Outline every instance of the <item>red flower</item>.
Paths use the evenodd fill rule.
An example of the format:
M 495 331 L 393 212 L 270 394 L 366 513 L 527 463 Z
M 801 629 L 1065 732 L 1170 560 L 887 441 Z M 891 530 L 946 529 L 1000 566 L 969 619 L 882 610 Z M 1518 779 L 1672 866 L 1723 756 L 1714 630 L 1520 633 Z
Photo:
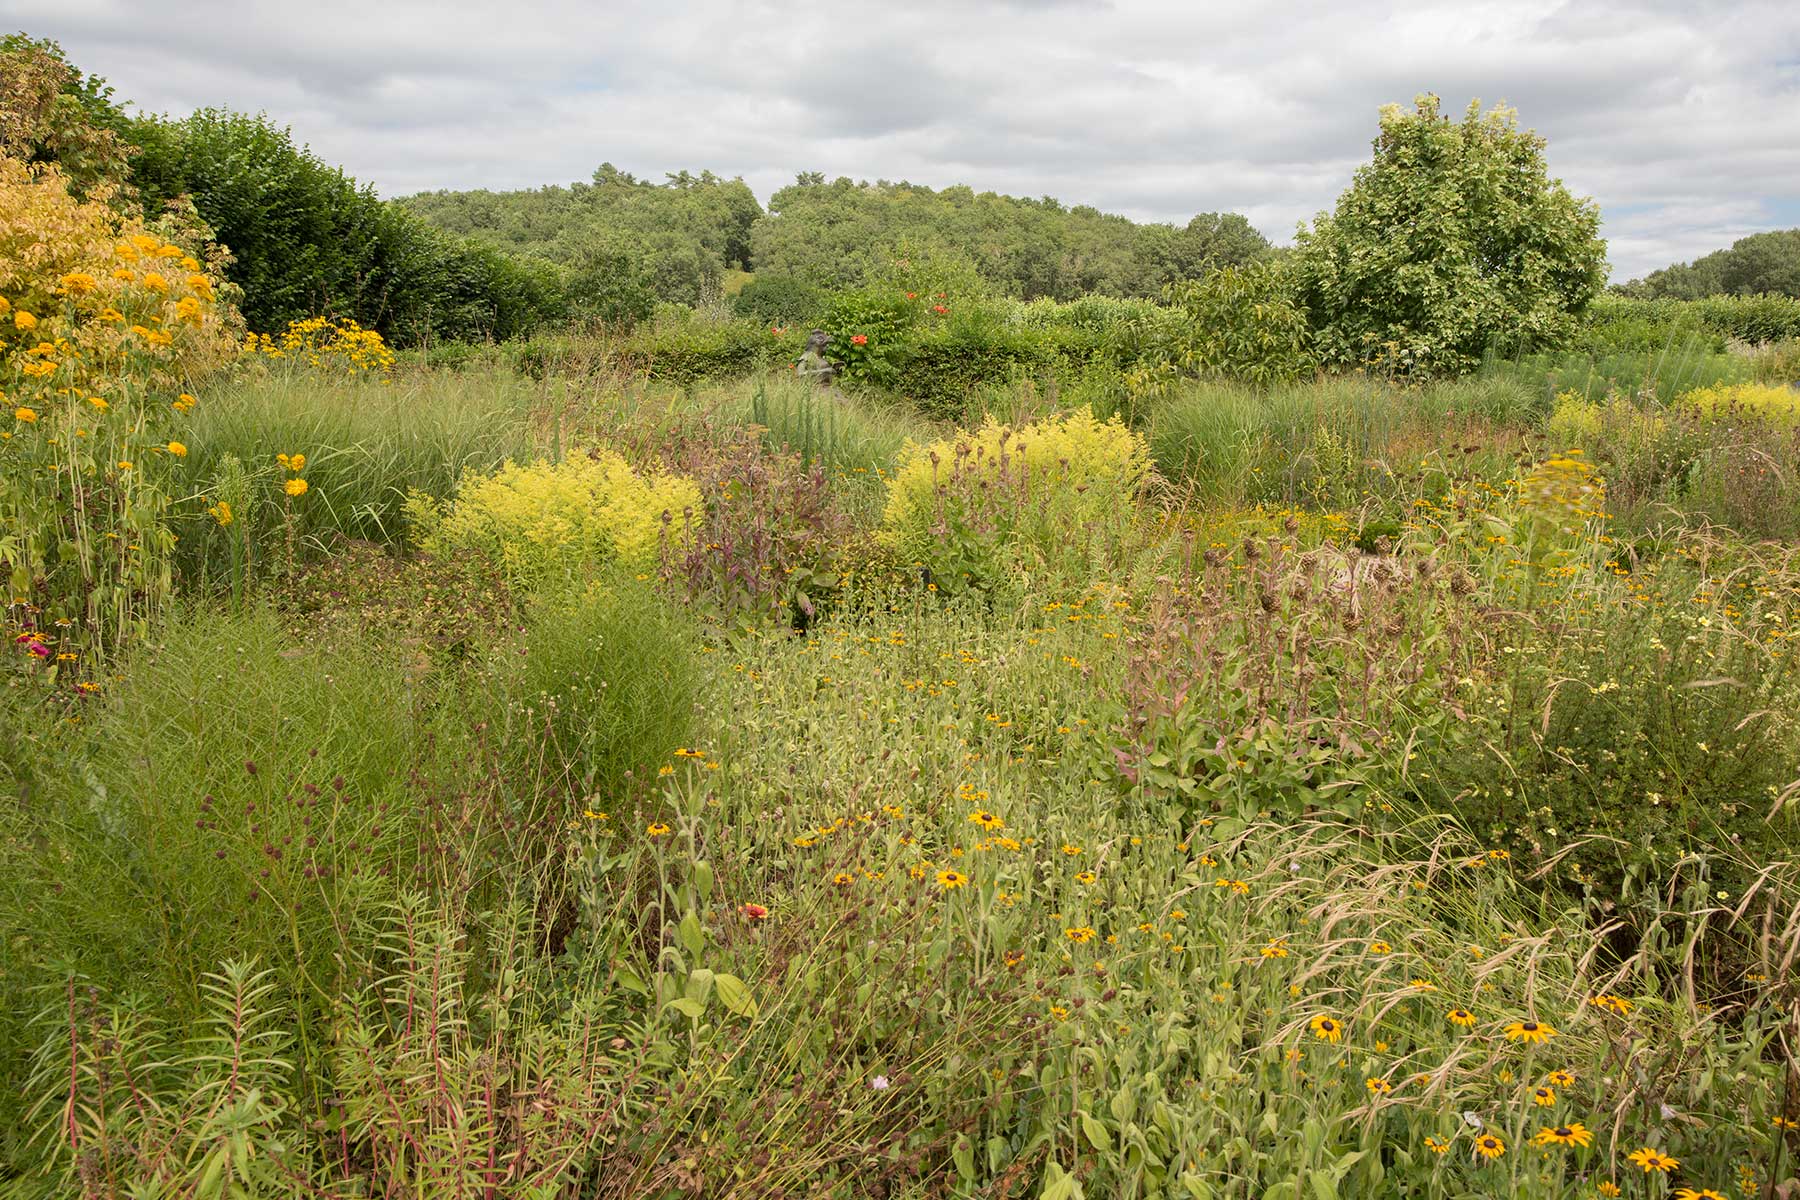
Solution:
M 912 300 L 917 298 L 917 292 L 906 292 L 906 299 Z
M 949 310 L 946 305 L 941 304 L 933 305 L 933 311 L 939 315 L 947 314 Z
M 779 338 L 786 332 L 784 329 L 778 326 L 772 326 L 771 331 L 772 335 Z
M 762 920 L 767 917 L 769 911 L 765 906 L 754 903 L 746 903 L 740 906 L 740 912 L 747 918 L 753 921 Z
M 851 339 L 852 345 L 866 345 L 868 341 L 868 336 L 860 333 L 852 335 Z

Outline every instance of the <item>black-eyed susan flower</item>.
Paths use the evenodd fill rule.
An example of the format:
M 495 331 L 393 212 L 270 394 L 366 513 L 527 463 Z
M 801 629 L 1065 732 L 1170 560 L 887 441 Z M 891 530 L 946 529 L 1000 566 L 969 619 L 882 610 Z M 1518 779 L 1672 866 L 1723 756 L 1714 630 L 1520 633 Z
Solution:
M 1572 1071 L 1565 1069 L 1559 1069 L 1549 1073 L 1546 1077 L 1546 1084 L 1555 1087 L 1570 1087 L 1576 1082 L 1576 1076 Z
M 1490 1133 L 1484 1133 L 1475 1138 L 1474 1145 L 1474 1154 L 1480 1157 L 1492 1161 L 1504 1155 L 1506 1148 L 1504 1141 L 1499 1137 Z
M 1592 1133 L 1578 1121 L 1557 1126 L 1541 1128 L 1533 1138 L 1533 1143 L 1540 1146 L 1559 1145 L 1586 1148 L 1592 1144 Z
M 1332 1044 L 1337 1044 L 1343 1036 L 1344 1027 L 1341 1022 L 1327 1014 L 1321 1014 L 1313 1017 L 1309 1022 L 1309 1027 L 1315 1036 Z
M 1542 1107 L 1554 1106 L 1556 1102 L 1556 1095 L 1553 1088 L 1546 1086 L 1542 1086 L 1532 1089 L 1531 1098 L 1534 1105 Z
M 1429 1135 L 1425 1138 L 1425 1146 L 1434 1153 L 1440 1155 L 1447 1153 L 1451 1145 L 1449 1140 Z
M 1727 1200 L 1726 1196 L 1719 1192 L 1712 1189 L 1695 1189 L 1687 1187 L 1683 1187 L 1676 1190 L 1673 1196 L 1673 1200 Z
M 1632 1002 L 1619 996 L 1608 994 L 1600 994 L 1590 998 L 1588 1003 L 1604 1011 L 1609 1011 L 1621 1016 L 1628 1015 L 1633 1006 Z
M 1548 1024 L 1535 1021 L 1517 1021 L 1507 1025 L 1503 1032 L 1508 1040 L 1524 1042 L 1529 1045 L 1542 1044 L 1557 1035 L 1557 1031 Z
M 1421 978 L 1415 978 L 1409 981 L 1409 987 L 1419 991 L 1437 991 L 1436 985 L 1429 981 Z
M 838 872 L 833 877 L 832 882 L 836 885 L 842 887 L 851 885 L 854 881 L 854 876 L 847 872 Z
M 1365 1080 L 1365 1086 L 1371 1095 L 1379 1096 L 1392 1093 L 1392 1087 L 1387 1079 L 1379 1077 L 1370 1077 Z
M 1276 939 L 1265 944 L 1260 951 L 1261 957 L 1268 959 L 1289 957 L 1290 952 L 1285 944 L 1285 939 Z
M 1085 870 L 1076 874 L 1075 879 L 1078 884 L 1087 885 L 1093 885 L 1097 880 L 1097 874 L 1090 870 Z
M 1392 952 L 1392 948 L 1390 944 L 1382 940 L 1375 940 L 1368 944 L 1368 953 L 1379 956 L 1388 954 Z
M 969 882 L 969 878 L 953 869 L 944 869 L 937 874 L 937 881 L 944 890 L 952 890 L 966 886 Z
M 1061 846 L 1061 853 L 1066 856 L 1073 857 L 1080 855 L 1083 851 L 1081 846 L 1066 843 Z
M 670 832 L 670 826 L 662 822 L 653 822 L 646 826 L 646 831 L 647 835 L 653 838 L 665 836 Z
M 1004 820 L 997 815 L 984 809 L 970 813 L 969 820 L 985 830 L 992 831 L 1004 828 L 1005 824 Z
M 1452 1024 L 1463 1027 L 1472 1027 L 1476 1021 L 1474 1014 L 1467 1009 L 1458 1007 L 1448 1011 L 1445 1018 Z
M 1616 1197 L 1621 1195 L 1621 1188 L 1611 1179 L 1602 1181 L 1596 1185 L 1596 1190 L 1602 1197 Z
M 1627 1155 L 1628 1161 L 1640 1166 L 1645 1173 L 1667 1173 L 1679 1165 L 1679 1160 L 1652 1147 L 1642 1147 Z
M 1097 935 L 1097 931 L 1090 927 L 1082 926 L 1080 927 L 1065 928 L 1063 932 L 1065 937 L 1072 942 L 1079 944 L 1085 944 L 1093 940 Z

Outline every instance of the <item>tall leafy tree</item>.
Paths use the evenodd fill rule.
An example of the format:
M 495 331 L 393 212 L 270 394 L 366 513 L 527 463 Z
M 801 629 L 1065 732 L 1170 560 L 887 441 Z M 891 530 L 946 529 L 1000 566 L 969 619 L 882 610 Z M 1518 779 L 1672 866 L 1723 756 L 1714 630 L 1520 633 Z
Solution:
M 1327 361 L 1345 364 L 1374 363 L 1401 373 L 1453 373 L 1471 369 L 1489 346 L 1508 349 L 1555 345 L 1571 336 L 1580 315 L 1605 284 L 1605 245 L 1598 236 L 1599 208 L 1548 176 L 1544 138 L 1519 126 L 1514 111 L 1498 107 L 1484 113 L 1474 100 L 1459 123 L 1441 114 L 1437 96 L 1421 95 L 1410 113 L 1395 104 L 1383 108 L 1372 162 L 1362 167 L 1333 210 L 1299 232 L 1296 264 L 1300 295 L 1311 315 L 1319 351 Z

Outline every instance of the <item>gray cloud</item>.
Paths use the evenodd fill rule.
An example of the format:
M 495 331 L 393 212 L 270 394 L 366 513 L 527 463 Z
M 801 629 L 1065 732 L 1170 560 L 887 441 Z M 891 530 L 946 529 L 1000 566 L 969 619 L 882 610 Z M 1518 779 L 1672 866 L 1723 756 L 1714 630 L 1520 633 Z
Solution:
M 426 2 L 127 0 L 0 0 L 0 21 L 62 42 L 73 59 L 149 111 L 183 112 L 205 104 L 268 111 L 321 154 L 392 196 L 435 187 L 525 187 L 586 177 L 602 159 L 647 176 L 685 168 L 743 175 L 764 198 L 801 170 L 1054 196 L 1143 219 L 1183 221 L 1197 210 L 1240 210 L 1277 241 L 1334 200 L 1367 153 L 1379 105 L 1435 90 L 1453 112 L 1473 98 L 1511 104 L 1549 140 L 1552 172 L 1601 203 L 1616 278 L 1630 277 L 1791 219 L 1800 195 L 1800 9 L 1764 0 L 1696 6 L 1688 0 L 1471 0 L 1408 8 L 1351 0 L 1220 6 L 1165 0 L 914 0 L 906 5 L 776 4 L 771 0 Z

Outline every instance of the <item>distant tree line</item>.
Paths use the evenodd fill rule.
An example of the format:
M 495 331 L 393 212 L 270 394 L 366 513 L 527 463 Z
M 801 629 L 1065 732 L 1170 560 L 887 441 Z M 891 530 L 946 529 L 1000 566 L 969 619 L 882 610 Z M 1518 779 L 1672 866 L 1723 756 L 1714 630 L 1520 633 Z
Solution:
M 1743 296 L 1767 294 L 1800 298 L 1800 228 L 1754 234 L 1690 263 L 1677 263 L 1618 287 L 1616 291 L 1632 298 L 1693 300 L 1716 296 Z

